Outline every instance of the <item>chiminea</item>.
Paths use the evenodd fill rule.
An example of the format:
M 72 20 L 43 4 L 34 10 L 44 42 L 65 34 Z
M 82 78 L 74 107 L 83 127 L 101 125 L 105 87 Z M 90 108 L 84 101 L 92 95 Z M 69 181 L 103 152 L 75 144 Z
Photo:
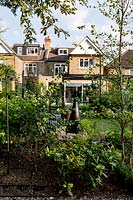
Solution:
M 80 117 L 79 112 L 79 106 L 78 102 L 76 98 L 74 98 L 74 100 L 71 113 L 69 120 L 69 124 L 67 126 L 66 133 L 77 133 L 75 134 L 79 133 L 79 121 Z

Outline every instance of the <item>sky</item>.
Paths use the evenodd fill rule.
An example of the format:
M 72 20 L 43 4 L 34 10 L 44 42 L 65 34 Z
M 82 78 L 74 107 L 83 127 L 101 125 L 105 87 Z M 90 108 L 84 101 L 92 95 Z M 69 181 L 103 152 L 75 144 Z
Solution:
M 63 28 L 65 30 L 69 32 L 70 36 L 66 41 L 65 38 L 63 34 L 62 33 L 60 38 L 53 34 L 53 30 L 50 29 L 48 33 L 52 40 L 52 46 L 55 47 L 73 47 L 73 43 L 77 43 L 81 42 L 84 37 L 88 35 L 91 39 L 90 28 L 91 25 L 95 25 L 97 29 L 97 30 L 110 32 L 110 23 L 106 18 L 102 16 L 97 9 L 93 9 L 87 8 L 84 6 L 79 6 L 78 9 L 77 13 L 75 15 L 65 16 L 61 15 L 57 12 L 56 15 L 59 20 L 59 26 Z M 20 25 L 19 18 L 19 14 L 18 16 L 14 16 L 8 8 L 0 7 L 0 26 L 2 29 L 6 29 L 6 31 L 0 35 L 0 36 L 8 45 L 13 46 L 14 43 L 23 43 L 24 41 L 23 29 Z M 32 23 L 33 23 L 36 30 L 37 30 L 37 34 L 36 39 L 37 37 L 37 44 L 38 42 L 41 46 L 43 45 L 44 37 L 40 32 L 40 25 L 39 20 L 35 18 Z M 77 29 L 77 26 L 81 26 L 82 25 L 86 25 L 86 29 L 82 30 Z M 91 6 L 96 4 L 96 0 L 89 0 Z

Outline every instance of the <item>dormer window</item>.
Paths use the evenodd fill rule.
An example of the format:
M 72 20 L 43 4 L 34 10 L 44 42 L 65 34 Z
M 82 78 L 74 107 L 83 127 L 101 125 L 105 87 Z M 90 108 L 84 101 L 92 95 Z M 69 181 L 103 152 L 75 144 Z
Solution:
M 30 55 L 28 54 L 33 55 L 39 54 L 38 53 L 38 47 L 27 47 L 27 54 Z
M 68 49 L 58 49 L 58 55 L 68 55 Z
M 22 47 L 17 47 L 17 54 L 22 55 Z

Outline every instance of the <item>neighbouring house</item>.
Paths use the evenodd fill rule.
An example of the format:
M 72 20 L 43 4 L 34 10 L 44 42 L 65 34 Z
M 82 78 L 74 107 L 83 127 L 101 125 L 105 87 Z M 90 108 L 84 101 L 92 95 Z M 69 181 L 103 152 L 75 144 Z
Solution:
M 4 41 L 0 39 L 0 64 L 5 63 L 3 64 L 12 65 L 15 69 L 15 53 L 12 49 L 12 48 L 9 47 Z
M 133 77 L 133 50 L 129 50 L 125 52 L 122 56 L 122 63 L 123 73 L 124 75 L 128 75 Z
M 122 55 L 121 59 L 121 63 L 122 71 L 123 75 L 131 77 L 133 77 L 133 50 L 129 50 L 125 51 Z M 117 74 L 118 65 L 119 63 L 117 62 L 117 58 L 116 60 L 105 67 L 105 71 L 104 74 L 109 75 L 113 74 Z
M 128 50 L 124 52 L 121 57 L 121 67 L 120 65 L 121 69 L 122 75 L 124 79 L 123 80 L 123 88 L 126 88 L 127 87 L 127 83 L 129 83 L 129 79 L 131 84 L 131 81 L 133 86 L 133 50 Z M 120 74 L 119 67 L 119 63 L 117 57 L 115 60 L 110 63 L 106 66 L 105 65 L 104 72 L 104 76 L 107 76 L 108 78 L 108 84 L 107 82 L 108 88 L 109 90 L 113 90 L 112 89 L 110 82 L 111 79 L 114 80 L 115 76 Z
M 2 52 L 6 54 L 6 57 L 9 53 L 11 63 L 14 67 L 19 77 L 19 82 L 22 86 L 26 84 L 29 77 L 30 76 L 34 77 L 35 82 L 43 83 L 47 90 L 51 84 L 63 83 L 63 98 L 65 103 L 71 102 L 76 93 L 79 98 L 81 103 L 88 102 L 89 100 L 88 90 L 92 87 L 97 89 L 101 83 L 101 76 L 103 76 L 103 62 L 102 53 L 98 47 L 94 43 L 87 35 L 79 44 L 76 44 L 73 48 L 65 47 L 52 47 L 51 37 L 47 36 L 44 40 L 42 47 L 38 44 L 28 44 L 30 45 L 22 44 L 14 44 L 12 48 L 8 47 L 4 42 L 1 43 L 0 50 L 0 56 Z
M 1 38 L 0 41 L 0 64 L 3 64 L 1 63 L 12 66 L 15 69 L 17 76 L 18 81 L 21 85 L 22 81 L 22 61 L 13 49 L 6 44 Z

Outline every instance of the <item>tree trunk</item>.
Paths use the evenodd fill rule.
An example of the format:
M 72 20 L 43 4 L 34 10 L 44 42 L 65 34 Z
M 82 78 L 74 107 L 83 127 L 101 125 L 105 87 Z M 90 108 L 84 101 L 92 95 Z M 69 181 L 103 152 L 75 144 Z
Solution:
M 130 159 L 130 165 L 132 168 L 133 164 L 133 138 L 132 136 L 131 142 L 131 146 Z
M 124 129 L 125 128 L 121 127 L 121 138 L 122 152 L 122 162 L 124 165 L 125 161 L 125 142 Z

